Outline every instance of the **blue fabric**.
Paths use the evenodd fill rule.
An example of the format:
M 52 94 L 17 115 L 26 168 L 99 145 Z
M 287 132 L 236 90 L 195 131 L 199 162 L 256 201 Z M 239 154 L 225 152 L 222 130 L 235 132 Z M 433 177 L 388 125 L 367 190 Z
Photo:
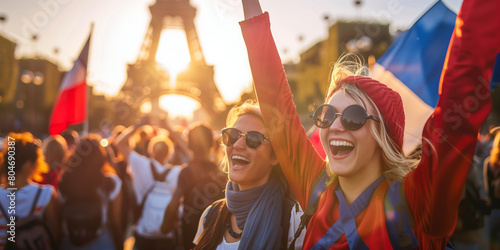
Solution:
M 255 202 L 261 195 L 266 186 L 264 185 L 254 188 L 246 190 L 239 190 L 237 184 L 230 181 L 227 183 L 226 194 L 227 204 L 228 208 L 232 215 L 234 215 L 236 219 L 237 225 L 240 229 L 244 229 L 248 214 L 252 208 Z
M 342 190 L 338 189 L 335 192 L 339 200 L 339 208 L 340 220 L 345 233 L 349 248 L 354 249 L 368 249 L 368 248 L 359 235 L 355 222 L 355 217 L 358 215 L 353 215 L 352 211 L 346 201 L 343 195 Z M 371 195 L 367 197 L 369 202 Z
M 410 222 L 411 214 L 407 214 L 406 208 L 408 207 L 406 200 L 401 200 L 401 188 L 402 180 L 399 180 L 392 183 L 387 191 L 384 205 L 386 216 L 386 224 L 391 243 L 394 249 L 413 249 L 418 247 L 418 242 L 414 233 Z M 401 246 L 402 243 L 405 246 Z
M 307 205 L 314 206 L 315 203 L 319 198 L 324 191 L 326 186 L 326 183 L 328 176 L 325 174 L 320 181 L 319 181 L 311 194 L 311 196 Z
M 497 53 L 496 61 L 493 69 L 493 73 L 490 85 L 491 91 L 496 90 L 494 89 L 500 85 L 500 52 L 498 55 Z
M 253 199 L 250 209 L 246 212 L 247 216 L 240 242 L 238 249 L 279 249 L 282 233 L 288 233 L 283 231 L 281 227 L 281 219 L 282 207 L 284 196 L 284 191 L 279 181 L 271 178 L 262 188 L 257 199 Z M 248 190 L 239 191 L 236 184 L 229 181 L 226 190 L 226 199 L 228 207 L 231 213 L 235 212 L 240 213 L 248 207 L 248 203 L 244 200 L 248 199 L 245 194 L 255 195 L 256 191 L 245 192 Z
M 358 234 L 355 222 L 355 218 L 365 209 L 369 202 L 373 193 L 380 183 L 385 179 L 381 176 L 362 192 L 354 202 L 350 206 L 346 202 L 339 184 L 335 192 L 339 200 L 339 215 L 340 219 L 334 223 L 334 224 L 325 234 L 313 247 L 314 250 L 325 249 L 329 249 L 345 232 L 350 249 L 369 249 Z
M 409 88 L 427 104 L 432 107 L 436 107 L 439 96 L 438 92 L 441 73 L 444 63 L 450 39 L 453 32 L 457 15 L 449 9 L 440 1 L 430 8 L 410 29 L 406 31 L 394 42 L 383 56 L 377 62 L 381 65 Z

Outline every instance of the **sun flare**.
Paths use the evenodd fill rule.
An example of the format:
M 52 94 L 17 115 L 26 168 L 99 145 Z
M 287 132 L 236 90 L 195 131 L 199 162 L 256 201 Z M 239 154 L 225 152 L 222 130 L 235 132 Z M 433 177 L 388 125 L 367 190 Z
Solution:
M 180 29 L 167 29 L 162 31 L 158 48 L 156 56 L 156 61 L 169 72 L 172 78 L 171 86 L 172 86 L 178 73 L 187 68 L 188 65 L 191 60 L 188 47 L 186 38 L 185 31 Z
M 160 97 L 159 101 L 159 105 L 160 109 L 168 112 L 170 118 L 180 117 L 184 117 L 189 120 L 193 119 L 194 112 L 202 106 L 196 101 L 188 97 L 180 95 L 171 94 L 169 95 L 164 95 Z

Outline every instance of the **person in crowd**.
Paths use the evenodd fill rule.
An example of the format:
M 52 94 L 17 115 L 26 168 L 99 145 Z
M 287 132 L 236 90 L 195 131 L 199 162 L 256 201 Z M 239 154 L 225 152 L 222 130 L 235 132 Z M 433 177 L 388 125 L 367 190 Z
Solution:
M 485 159 L 484 163 L 483 174 L 484 172 L 485 187 L 487 194 L 491 201 L 491 214 L 488 220 L 488 234 L 490 241 L 490 249 L 500 249 L 500 134 L 498 131 L 494 137 L 493 145 L 490 152 L 490 156 Z
M 60 135 L 66 140 L 68 150 L 71 151 L 75 150 L 75 149 L 78 144 L 80 139 L 79 136 L 78 132 L 72 129 L 67 129 L 60 133 Z
M 134 151 L 138 153 L 147 157 L 149 157 L 148 152 L 148 145 L 152 137 L 154 137 L 154 128 L 148 124 L 151 122 L 149 117 L 144 117 L 144 120 L 150 121 L 147 123 L 143 123 L 145 124 L 135 130 L 135 138 Z
M 138 222 L 135 233 L 135 242 L 134 249 L 174 249 L 176 246 L 176 232 L 162 233 L 160 229 L 165 210 L 171 199 L 177 187 L 178 176 L 181 170 L 181 166 L 175 166 L 167 163 L 172 152 L 173 144 L 169 138 L 166 131 L 159 130 L 156 136 L 152 138 L 148 144 L 147 153 L 150 157 L 149 158 L 131 149 L 129 143 L 129 139 L 136 131 L 140 127 L 150 122 L 149 119 L 141 119 L 140 125 L 133 125 L 122 132 L 115 142 L 118 149 L 127 161 L 133 175 L 133 186 L 139 207 L 139 211 L 137 212 Z
M 62 176 L 59 186 L 60 199 L 62 203 L 62 228 L 65 234 L 61 243 L 61 248 L 66 249 L 123 249 L 123 238 L 121 210 L 122 206 L 121 181 L 114 170 L 109 164 L 106 151 L 100 144 L 101 135 L 91 133 L 81 139 L 77 146 L 66 162 L 66 169 Z
M 54 248 L 59 244 L 60 234 L 60 230 L 58 220 L 58 202 L 56 193 L 53 187 L 49 185 L 42 185 L 32 182 L 32 180 L 41 180 L 41 173 L 48 172 L 48 167 L 44 160 L 42 152 L 40 148 L 40 141 L 28 132 L 22 133 L 9 133 L 4 142 L 3 149 L 0 156 L 1 187 L 0 192 L 1 197 L 0 202 L 0 226 L 0 249 L 10 249 L 8 238 L 14 236 L 7 232 L 8 230 L 13 231 L 15 236 L 14 240 L 20 241 L 24 238 L 25 240 L 30 241 L 26 247 L 32 247 L 36 244 L 43 247 L 50 248 Z M 29 236 L 30 232 L 25 232 L 21 227 L 21 221 L 31 216 L 36 216 L 32 219 L 40 218 L 47 227 L 49 232 L 36 243 L 33 238 L 31 242 Z M 15 216 L 15 223 L 17 223 L 14 230 L 9 227 L 11 216 Z M 8 197 L 14 197 L 14 208 L 11 207 L 12 198 Z
M 191 159 L 193 157 L 192 152 L 187 149 L 187 145 L 184 139 L 182 138 L 186 137 L 183 135 L 186 130 L 183 126 L 178 125 L 174 128 L 169 130 L 169 136 L 172 141 L 175 141 L 180 140 L 184 143 L 174 143 L 174 150 L 172 155 L 169 161 L 170 164 L 176 165 L 180 165 L 188 163 Z
M 120 152 L 116 146 L 115 142 L 117 138 L 126 128 L 122 125 L 118 125 L 113 128 L 111 137 L 108 138 L 108 144 L 105 148 L 108 156 L 108 160 L 111 166 L 115 171 L 122 183 L 121 189 L 122 197 L 122 204 L 123 204 L 121 213 L 122 215 L 121 223 L 123 228 L 123 232 L 128 236 L 129 229 L 133 224 L 133 219 L 134 208 L 136 203 L 136 199 L 133 188 L 132 181 L 131 173 L 127 170 L 127 163 Z
M 181 171 L 179 175 L 178 186 L 170 203 L 165 211 L 162 226 L 162 232 L 165 233 L 175 229 L 178 209 L 182 199 L 183 208 L 181 225 L 182 233 L 182 241 L 184 249 L 191 249 L 195 246 L 193 243 L 193 239 L 197 232 L 199 220 L 204 210 L 211 204 L 217 200 L 224 198 L 224 194 L 223 190 L 227 181 L 226 176 L 212 160 L 213 136 L 211 127 L 205 123 L 195 123 L 188 129 L 188 145 L 192 152 L 193 158 Z
M 423 129 L 422 154 L 421 160 L 407 159 L 403 152 L 403 143 L 405 116 L 400 95 L 385 85 L 369 77 L 361 75 L 356 63 L 337 63 L 331 74 L 331 82 L 324 105 L 320 105 L 312 115 L 315 125 L 320 127 L 320 139 L 327 156 L 326 162 L 318 154 L 307 137 L 295 108 L 280 58 L 271 34 L 268 13 L 263 13 L 258 0 L 242 0 L 246 20 L 240 23 L 247 48 L 255 86 L 263 118 L 263 125 L 281 167 L 302 207 L 308 210 L 316 211 L 308 223 L 304 249 L 378 249 L 399 248 L 444 249 L 447 245 L 456 223 L 458 206 L 473 157 L 479 127 L 487 116 L 491 107 L 491 98 L 488 81 L 496 56 L 500 51 L 500 34 L 497 30 L 500 25 L 500 16 L 493 10 L 500 8 L 500 1 L 479 2 L 474 0 L 465 0 L 458 18 L 460 24 L 454 33 L 441 80 L 440 99 L 435 110 Z M 328 179 L 324 185 L 315 181 L 325 169 Z M 488 25 L 479 24 L 476 18 L 488 16 Z M 319 197 L 316 206 L 310 201 L 317 193 Z M 316 186 L 323 192 L 315 192 Z
M 240 106 L 236 106 L 229 112 L 226 123 L 226 128 L 222 130 L 222 142 L 225 146 L 225 156 L 223 165 L 227 168 L 229 180 L 226 187 L 226 198 L 214 203 L 205 210 L 199 222 L 198 232 L 194 240 L 197 249 L 283 249 L 288 247 L 299 224 L 302 213 L 292 194 L 279 166 L 277 158 L 272 148 L 268 132 L 264 125 L 258 105 L 247 102 Z M 295 246 L 300 248 L 301 244 Z
M 43 184 L 48 184 L 53 186 L 57 191 L 59 181 L 62 174 L 64 170 L 64 166 L 67 158 L 68 152 L 67 144 L 63 137 L 59 135 L 54 135 L 45 139 L 42 144 L 42 150 L 44 157 L 45 161 L 49 167 L 49 172 L 42 174 L 42 180 L 38 183 Z
M 468 250 L 487 249 L 488 241 L 483 235 L 483 231 L 485 224 L 485 216 L 490 214 L 490 199 L 487 197 L 482 176 L 482 163 L 478 154 L 477 150 L 474 156 L 472 165 L 469 171 L 458 209 L 458 219 L 451 240 L 455 249 L 458 250 Z

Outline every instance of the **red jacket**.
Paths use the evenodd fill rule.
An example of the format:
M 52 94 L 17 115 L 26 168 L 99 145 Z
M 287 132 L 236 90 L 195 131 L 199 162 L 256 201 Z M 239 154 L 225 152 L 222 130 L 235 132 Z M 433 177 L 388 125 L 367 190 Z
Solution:
M 495 13 L 500 7 L 500 2 L 495 2 L 497 7 L 465 0 L 459 18 L 463 18 L 464 22 L 457 22 L 461 25 L 454 33 L 441 80 L 441 98 L 433 114 L 426 123 L 422 136 L 429 140 L 424 140 L 422 160 L 417 169 L 407 174 L 403 181 L 403 186 L 415 223 L 413 230 L 418 240 L 420 249 L 443 249 L 452 233 L 456 222 L 458 205 L 474 152 L 477 133 L 481 124 L 490 111 L 490 93 L 487 80 L 491 75 L 495 55 L 499 52 L 500 36 L 497 30 L 500 25 L 500 16 Z M 248 51 L 248 55 L 258 98 L 266 127 L 270 135 L 270 140 L 285 174 L 302 207 L 306 207 L 310 186 L 325 164 L 308 139 L 296 112 L 291 93 L 280 58 L 271 33 L 268 13 L 240 22 Z M 384 180 L 376 189 L 372 196 L 369 205 L 355 219 L 357 230 L 364 243 L 371 249 L 392 249 L 387 233 L 383 199 L 390 182 Z M 321 197 L 317 212 L 308 225 L 303 249 L 310 249 L 339 218 L 339 205 L 337 197 L 334 193 L 337 183 L 333 183 Z M 349 249 L 345 235 L 342 235 L 330 249 Z M 489 25 L 478 30 L 474 27 L 482 22 Z

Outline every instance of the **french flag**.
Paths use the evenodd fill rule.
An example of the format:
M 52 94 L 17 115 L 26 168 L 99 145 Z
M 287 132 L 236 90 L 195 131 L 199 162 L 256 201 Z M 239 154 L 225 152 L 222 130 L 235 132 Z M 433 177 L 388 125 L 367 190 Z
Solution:
M 457 15 L 440 1 L 429 8 L 424 15 L 419 18 L 410 29 L 401 34 L 374 66 L 371 72 L 371 76 L 381 82 L 386 84 L 401 95 L 403 102 L 406 119 L 404 143 L 404 151 L 409 154 L 420 143 L 420 139 L 425 123 L 434 110 L 439 98 L 438 94 L 440 78 L 447 52 L 448 47 L 455 25 Z M 319 139 L 319 131 L 317 128 L 309 137 L 319 154 L 325 159 L 325 154 Z
M 421 141 L 420 137 L 425 123 L 434 110 L 439 98 L 439 86 L 441 74 L 445 60 L 449 43 L 454 29 L 457 15 L 442 2 L 438 1 L 422 16 L 418 19 L 410 29 L 401 34 L 374 66 L 371 72 L 373 78 L 386 84 L 401 95 L 403 102 L 406 119 L 404 143 L 404 151 L 409 154 Z
M 59 134 L 67 128 L 69 124 L 78 124 L 86 121 L 87 117 L 87 109 L 88 105 L 86 77 L 87 71 L 87 64 L 89 52 L 89 47 L 91 36 L 90 34 L 85 45 L 70 71 L 63 78 L 52 112 L 50 120 L 49 129 L 50 136 L 51 135 Z

